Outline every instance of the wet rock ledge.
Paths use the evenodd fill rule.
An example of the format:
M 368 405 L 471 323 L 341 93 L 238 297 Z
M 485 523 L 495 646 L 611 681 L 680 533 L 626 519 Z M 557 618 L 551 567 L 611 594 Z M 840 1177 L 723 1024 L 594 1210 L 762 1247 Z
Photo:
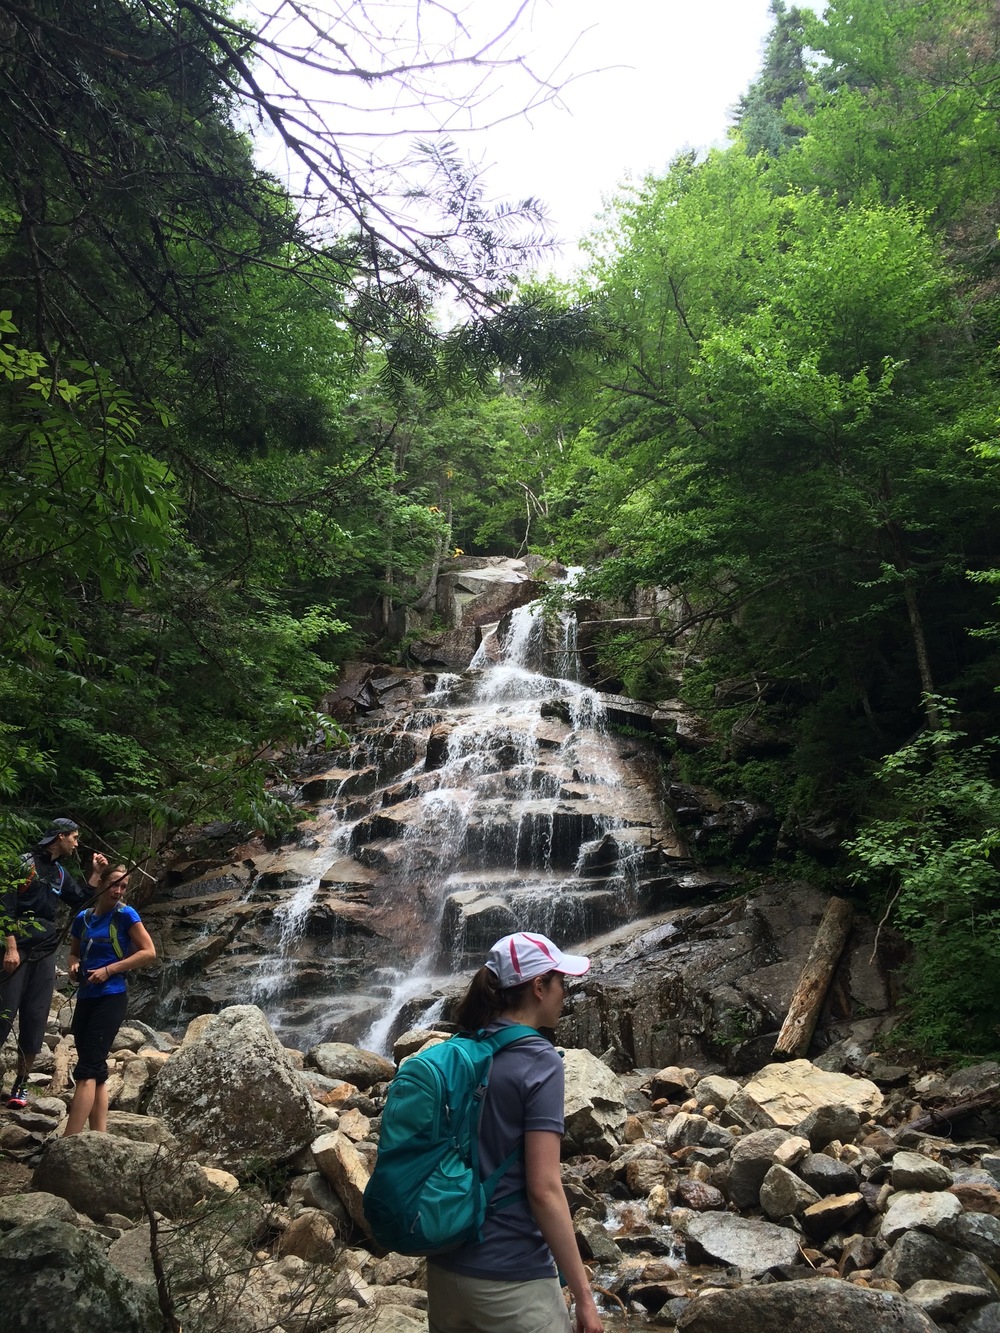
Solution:
M 997 1145 L 1000 1065 L 982 1065 L 947 1077 L 894 1064 L 854 1034 L 820 1058 L 765 1065 L 744 1079 L 680 1064 L 615 1071 L 587 1049 L 568 1049 L 563 1177 L 579 1243 L 605 1305 L 609 1329 L 672 1327 L 697 1333 L 893 1329 L 987 1333 L 1000 1328 L 1000 1155 Z M 178 1323 L 186 1330 L 340 1329 L 344 1333 L 415 1333 L 427 1327 L 423 1261 L 377 1251 L 366 1232 L 360 1198 L 376 1153 L 381 1109 L 399 1062 L 448 1034 L 444 1028 L 413 1030 L 396 1040 L 392 1061 L 344 1043 L 323 1042 L 306 1053 L 280 1046 L 260 1009 L 237 1006 L 193 1020 L 181 1042 L 138 1024 L 123 1028 L 115 1047 L 109 1134 L 60 1138 L 66 1108 L 68 1040 L 55 1014 L 49 1033 L 51 1068 L 37 1076 L 29 1108 L 0 1115 L 5 1191 L 0 1198 L 0 1301 L 18 1329 L 63 1329 L 68 1306 L 123 1332 L 163 1328 L 152 1254 L 161 1266 Z

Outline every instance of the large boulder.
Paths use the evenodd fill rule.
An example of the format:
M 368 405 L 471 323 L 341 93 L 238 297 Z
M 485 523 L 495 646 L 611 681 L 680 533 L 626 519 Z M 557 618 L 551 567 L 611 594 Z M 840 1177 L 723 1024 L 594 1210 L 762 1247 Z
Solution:
M 285 1161 L 310 1143 L 315 1133 L 312 1101 L 261 1011 L 253 1006 L 233 1006 L 210 1018 L 198 1034 L 173 1054 L 161 1072 L 149 1111 L 165 1120 L 180 1140 L 198 1155 L 238 1171 L 252 1158 L 271 1163 Z
M 42 1191 L 31 1191 L 0 1197 L 0 1232 L 9 1231 L 44 1218 L 79 1225 L 83 1220 L 65 1198 Z
M 813 1188 L 787 1168 L 777 1164 L 770 1167 L 760 1188 L 760 1205 L 769 1218 L 775 1221 L 788 1216 L 798 1216 L 812 1205 L 820 1201 L 820 1197 Z
M 312 1145 L 312 1155 L 319 1170 L 332 1186 L 354 1223 L 368 1235 L 370 1231 L 364 1212 L 363 1198 L 370 1174 L 367 1166 L 354 1144 L 344 1134 L 334 1131 L 317 1138 Z
M 570 1152 L 594 1153 L 607 1157 L 621 1141 L 627 1114 L 624 1087 L 612 1070 L 587 1049 L 565 1051 L 565 1127 L 566 1141 Z
M 741 1209 L 757 1206 L 761 1186 L 775 1160 L 774 1155 L 789 1138 L 785 1130 L 771 1129 L 756 1132 L 737 1140 L 732 1150 L 730 1169 L 726 1188 L 732 1201 Z
M 774 1333 L 775 1328 L 787 1333 L 868 1333 L 874 1330 L 896 1333 L 933 1333 L 938 1327 L 927 1315 L 899 1294 L 861 1288 L 850 1283 L 830 1280 L 802 1280 L 734 1290 L 711 1289 L 695 1299 L 679 1317 L 676 1327 L 684 1333 Z
M 848 1108 L 859 1116 L 869 1117 L 882 1106 L 883 1096 L 876 1084 L 870 1081 L 823 1070 L 804 1059 L 766 1065 L 731 1099 L 725 1112 L 749 1129 L 785 1128 L 789 1130 L 799 1127 L 818 1111 L 827 1108 Z
M 794 1231 L 761 1220 L 744 1218 L 732 1213 L 709 1212 L 700 1214 L 688 1222 L 686 1230 L 686 1250 L 688 1263 L 715 1263 L 738 1267 L 746 1277 L 760 1275 L 772 1269 L 797 1262 L 799 1258 L 799 1237 Z
M 883 1257 L 873 1271 L 876 1277 L 892 1279 L 905 1290 L 919 1280 L 934 1280 L 980 1287 L 991 1292 L 996 1300 L 1000 1295 L 1000 1277 L 978 1257 L 923 1231 L 914 1230 L 905 1232 Z
M 375 1083 L 390 1080 L 396 1072 L 395 1064 L 382 1055 L 347 1043 L 327 1042 L 318 1045 L 310 1050 L 307 1057 L 309 1063 L 326 1076 L 353 1084 L 360 1089 L 367 1089 Z
M 428 1325 L 428 1317 L 426 1313 L 405 1305 L 381 1305 L 373 1310 L 350 1315 L 337 1324 L 338 1333 L 427 1333 Z
M 196 1163 L 184 1160 L 156 1145 L 118 1138 L 108 1134 L 92 1132 L 51 1140 L 32 1178 L 33 1188 L 60 1196 L 77 1210 L 99 1220 L 111 1212 L 134 1218 L 144 1215 L 147 1205 L 170 1217 L 183 1215 L 210 1192 L 204 1173 Z
M 117 1333 L 161 1333 L 164 1323 L 152 1288 L 132 1281 L 107 1262 L 106 1251 L 93 1234 L 52 1218 L 42 1218 L 0 1235 L 0 1305 L 5 1333 L 66 1333 L 67 1329 L 112 1329 Z
M 934 1234 L 944 1234 L 940 1228 L 961 1215 L 962 1208 L 958 1198 L 946 1191 L 907 1191 L 894 1194 L 889 1199 L 888 1206 L 880 1226 L 878 1240 L 884 1248 L 889 1249 L 906 1232 L 919 1228 Z

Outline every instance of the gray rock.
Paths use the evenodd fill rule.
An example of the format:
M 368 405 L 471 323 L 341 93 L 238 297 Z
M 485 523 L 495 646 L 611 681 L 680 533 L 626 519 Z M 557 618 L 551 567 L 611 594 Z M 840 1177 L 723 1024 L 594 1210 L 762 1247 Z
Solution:
M 108 1113 L 108 1133 L 114 1136 L 132 1141 L 164 1146 L 172 1151 L 179 1151 L 179 1143 L 162 1119 L 153 1116 L 140 1115 L 125 1111 L 113 1110 Z
M 109 1213 L 121 1213 L 131 1218 L 142 1217 L 145 1208 L 143 1192 L 150 1206 L 169 1217 L 183 1215 L 209 1192 L 204 1174 L 199 1166 L 154 1145 L 117 1138 L 108 1134 L 91 1132 L 52 1140 L 33 1176 L 33 1188 L 63 1197 L 77 1210 L 99 1220 Z
M 113 1329 L 117 1333 L 161 1333 L 163 1321 L 153 1290 L 130 1280 L 108 1262 L 105 1250 L 93 1234 L 52 1218 L 42 1218 L 0 1235 L 0 1307 L 3 1311 L 5 1333 L 65 1333 L 68 1328 Z
M 820 1197 L 814 1189 L 788 1169 L 779 1165 L 772 1165 L 762 1183 L 759 1196 L 761 1209 L 774 1221 L 787 1216 L 798 1216 L 813 1204 L 819 1202 Z
M 665 1140 L 668 1151 L 673 1152 L 683 1147 L 694 1146 L 700 1143 L 709 1124 L 708 1120 L 702 1115 L 693 1115 L 682 1112 L 674 1116 L 667 1129 Z
M 875 1276 L 888 1278 L 897 1282 L 904 1290 L 923 1279 L 944 1281 L 980 1287 L 1000 1295 L 1000 1279 L 980 1258 L 925 1232 L 908 1230 L 883 1257 L 873 1271 Z
M 1000 1304 L 992 1302 L 959 1322 L 956 1327 L 962 1333 L 1000 1333 Z
M 965 1212 L 955 1218 L 947 1220 L 940 1225 L 936 1234 L 960 1248 L 976 1255 L 991 1268 L 1000 1272 L 1000 1218 L 983 1213 Z
M 794 1232 L 760 1220 L 743 1218 L 735 1214 L 707 1212 L 692 1218 L 688 1224 L 686 1234 L 686 1250 L 688 1263 L 708 1262 L 736 1266 L 747 1275 L 759 1275 L 779 1266 L 795 1263 L 799 1257 L 798 1238 Z
M 186 1041 L 162 1069 L 149 1109 L 163 1119 L 185 1145 L 223 1167 L 242 1169 L 249 1158 L 281 1163 L 311 1142 L 315 1132 L 311 1100 L 261 1011 L 253 1006 L 235 1006 L 210 1017 L 198 1036 Z
M 651 1096 L 654 1100 L 664 1098 L 674 1103 L 686 1101 L 692 1094 L 692 1071 L 679 1068 L 675 1064 L 660 1069 L 651 1079 Z
M 721 1109 L 726 1106 L 732 1097 L 740 1091 L 740 1086 L 736 1081 L 717 1075 L 710 1075 L 698 1081 L 695 1086 L 692 1094 L 697 1101 L 700 1109 L 713 1104 Z
M 736 1291 L 709 1290 L 697 1297 L 677 1320 L 677 1328 L 684 1333 L 773 1333 L 778 1328 L 784 1333 L 857 1333 L 890 1333 L 935 1333 L 937 1326 L 920 1310 L 897 1294 L 861 1288 L 846 1282 L 819 1279 L 793 1281 L 758 1287 L 745 1287 Z
M 945 1192 L 926 1192 L 914 1191 L 894 1194 L 890 1197 L 888 1206 L 879 1230 L 879 1242 L 888 1249 L 906 1232 L 917 1228 L 936 1233 L 943 1223 L 958 1217 L 962 1211 L 961 1204 L 955 1196 Z
M 870 1081 L 822 1070 L 807 1060 L 801 1059 L 785 1063 L 765 1065 L 730 1101 L 726 1110 L 750 1129 L 778 1127 L 801 1132 L 800 1127 L 822 1110 L 825 1114 L 815 1120 L 815 1133 L 821 1137 L 834 1123 L 846 1123 L 848 1110 L 866 1118 L 882 1107 L 883 1097 L 876 1085 Z M 841 1135 L 831 1134 L 827 1142 Z
M 772 1164 L 773 1153 L 790 1135 L 784 1129 L 768 1129 L 749 1134 L 736 1140 L 732 1150 L 730 1170 L 727 1187 L 730 1199 L 740 1208 L 754 1207 L 758 1202 L 760 1187 Z
M 156 1277 L 151 1252 L 151 1232 L 148 1224 L 142 1224 L 132 1228 L 113 1241 L 108 1251 L 108 1260 L 118 1271 L 131 1280 L 142 1285 L 155 1288 Z
M 953 1182 L 952 1172 L 939 1163 L 921 1153 L 902 1151 L 893 1157 L 891 1165 L 891 1181 L 894 1189 L 904 1191 L 933 1191 L 947 1189 Z
M 848 1164 L 822 1154 L 809 1154 L 796 1167 L 797 1174 L 820 1195 L 841 1194 L 857 1191 L 860 1183 L 857 1172 Z
M 582 1211 L 574 1217 L 574 1228 L 581 1256 L 586 1260 L 602 1264 L 617 1264 L 621 1262 L 622 1252 L 609 1235 L 602 1222 L 593 1216 Z
M 289 1196 L 289 1206 L 299 1206 L 319 1209 L 333 1217 L 338 1224 L 348 1223 L 348 1215 L 344 1206 L 325 1177 L 318 1171 L 313 1171 L 295 1179 L 292 1184 Z
M 705 1128 L 702 1132 L 699 1142 L 700 1147 L 711 1149 L 721 1149 L 728 1154 L 732 1149 L 736 1141 L 735 1135 L 725 1127 L 712 1121 L 707 1121 Z
M 621 1140 L 627 1114 L 624 1089 L 616 1074 L 588 1050 L 568 1049 L 565 1053 L 565 1134 L 571 1151 L 609 1156 Z
M 1000 1091 L 1000 1062 L 985 1062 L 978 1065 L 967 1067 L 958 1071 L 948 1079 L 945 1086 L 948 1097 L 956 1102 L 987 1092 Z
M 146 1032 L 130 1023 L 121 1027 L 113 1040 L 111 1050 L 115 1053 L 126 1050 L 137 1052 L 147 1043 Z
M 994 1183 L 1000 1184 L 1000 1154 L 994 1153 L 983 1154 L 981 1161 L 981 1166 L 984 1171 L 988 1173 Z
M 372 1310 L 350 1315 L 337 1323 L 337 1333 L 427 1333 L 428 1321 L 426 1313 L 401 1304 L 380 1306 Z
M 349 1082 L 361 1089 L 367 1089 L 375 1083 L 392 1079 L 395 1073 L 395 1064 L 385 1057 L 347 1043 L 331 1042 L 318 1045 L 308 1052 L 307 1058 L 324 1076 Z
M 0 1197 L 0 1231 L 7 1231 L 45 1217 L 75 1225 L 79 1220 L 75 1209 L 62 1196 L 40 1191 L 33 1191 Z
M 822 1149 L 835 1140 L 845 1143 L 853 1142 L 860 1128 L 860 1117 L 857 1110 L 849 1106 L 831 1105 L 817 1108 L 804 1118 L 795 1129 L 796 1133 L 808 1139 L 814 1150 Z
M 990 1293 L 979 1287 L 946 1282 L 930 1279 L 924 1279 L 917 1282 L 905 1291 L 906 1299 L 918 1306 L 932 1319 L 938 1322 L 950 1322 L 962 1315 L 979 1308 L 991 1300 Z

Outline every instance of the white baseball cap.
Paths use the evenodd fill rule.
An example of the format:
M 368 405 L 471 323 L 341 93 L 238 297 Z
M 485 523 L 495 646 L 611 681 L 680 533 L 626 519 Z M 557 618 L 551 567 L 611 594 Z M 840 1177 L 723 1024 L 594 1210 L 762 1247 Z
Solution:
M 552 941 L 542 935 L 521 932 L 505 936 L 492 946 L 485 965 L 497 978 L 502 989 L 507 989 L 552 971 L 574 976 L 584 975 L 590 968 L 590 958 L 562 952 Z

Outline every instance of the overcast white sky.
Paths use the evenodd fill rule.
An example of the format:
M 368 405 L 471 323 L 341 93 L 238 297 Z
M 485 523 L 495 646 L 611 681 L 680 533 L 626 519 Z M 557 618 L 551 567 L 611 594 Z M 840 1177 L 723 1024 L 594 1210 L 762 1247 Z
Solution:
M 566 50 L 576 32 L 582 34 L 565 65 L 566 72 L 601 70 L 568 86 L 560 105 L 542 105 L 530 118 L 496 127 L 476 151 L 488 169 L 489 194 L 512 197 L 537 196 L 548 203 L 555 232 L 566 243 L 558 268 L 565 272 L 577 258 L 575 242 L 589 229 L 603 202 L 630 172 L 636 177 L 663 170 L 678 151 L 724 143 L 729 111 L 758 71 L 764 39 L 772 23 L 768 0 L 550 0 L 534 9 L 524 48 L 535 47 L 540 65 Z
M 579 259 L 576 243 L 594 224 L 603 202 L 626 177 L 662 171 L 679 151 L 725 143 L 728 112 L 756 74 L 771 19 L 768 0 L 446 0 L 345 0 L 311 0 L 314 11 L 361 66 L 385 69 L 414 58 L 405 44 L 419 31 L 422 53 L 434 53 L 435 27 L 450 33 L 453 12 L 465 34 L 465 53 L 501 32 L 523 3 L 520 21 L 488 54 L 497 57 L 523 56 L 533 71 L 562 89 L 558 97 L 475 136 L 467 132 L 470 122 L 481 125 L 523 107 L 537 89 L 516 67 L 484 75 L 471 68 L 433 72 L 400 91 L 377 81 L 371 86 L 296 64 L 284 66 L 282 96 L 306 97 L 330 132 L 361 132 L 362 149 L 383 165 L 407 150 L 411 135 L 443 130 L 456 136 L 461 150 L 485 169 L 488 199 L 536 197 L 547 205 L 553 233 L 565 243 L 562 254 L 540 267 L 568 275 Z M 273 15 L 266 33 L 291 43 L 304 32 L 296 6 L 280 0 L 243 0 L 259 16 Z M 258 160 L 285 177 L 293 191 L 302 168 L 289 167 L 280 142 L 258 130 Z M 474 89 L 484 79 L 465 111 L 462 89 Z M 366 46 L 363 28 L 377 36 Z

